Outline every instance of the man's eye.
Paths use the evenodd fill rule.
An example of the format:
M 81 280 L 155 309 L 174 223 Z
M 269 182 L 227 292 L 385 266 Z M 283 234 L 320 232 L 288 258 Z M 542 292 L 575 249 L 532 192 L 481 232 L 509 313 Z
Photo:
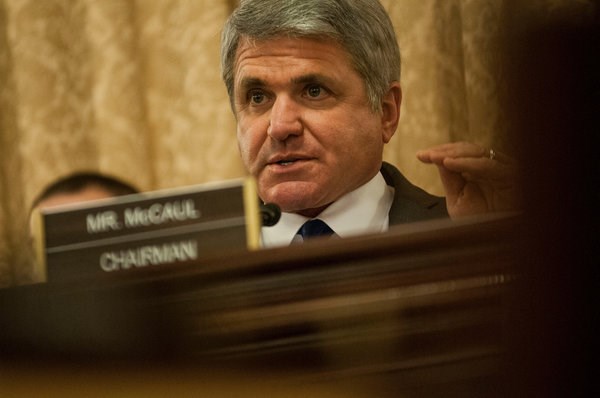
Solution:
M 323 90 L 321 86 L 316 85 L 312 85 L 308 87 L 306 91 L 308 96 L 314 98 L 316 98 L 320 96 Z
M 255 104 L 259 104 L 265 101 L 265 94 L 259 91 L 252 91 L 254 92 L 250 92 L 248 97 L 249 97 L 250 102 Z

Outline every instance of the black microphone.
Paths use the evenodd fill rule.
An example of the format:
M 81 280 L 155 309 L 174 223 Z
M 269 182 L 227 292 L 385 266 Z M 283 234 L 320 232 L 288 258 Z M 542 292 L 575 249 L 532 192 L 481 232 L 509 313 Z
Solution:
M 260 210 L 262 217 L 262 226 L 272 226 L 276 224 L 279 220 L 281 216 L 281 212 L 280 208 L 276 204 L 270 203 L 260 204 Z

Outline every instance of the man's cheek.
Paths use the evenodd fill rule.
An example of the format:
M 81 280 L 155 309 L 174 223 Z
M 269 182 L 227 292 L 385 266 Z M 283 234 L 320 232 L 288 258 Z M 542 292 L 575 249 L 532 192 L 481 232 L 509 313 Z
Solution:
M 245 167 L 248 169 L 249 167 L 248 158 L 249 160 L 248 152 L 249 154 L 247 142 L 242 135 L 238 132 L 237 137 L 237 141 L 238 151 L 240 155 L 240 157 Z
M 238 146 L 240 154 L 242 161 L 248 172 L 255 176 L 259 171 L 258 154 L 260 147 L 256 145 L 255 146 L 256 142 L 253 143 L 248 137 L 244 137 L 238 140 Z

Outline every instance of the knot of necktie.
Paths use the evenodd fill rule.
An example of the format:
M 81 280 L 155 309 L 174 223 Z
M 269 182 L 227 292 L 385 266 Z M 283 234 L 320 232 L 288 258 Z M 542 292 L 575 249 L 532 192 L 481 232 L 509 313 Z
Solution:
M 301 236 L 303 240 L 309 239 L 314 237 L 323 236 L 330 236 L 334 234 L 334 231 L 323 221 L 319 219 L 314 219 L 308 221 L 304 223 L 300 229 L 298 230 L 297 234 Z

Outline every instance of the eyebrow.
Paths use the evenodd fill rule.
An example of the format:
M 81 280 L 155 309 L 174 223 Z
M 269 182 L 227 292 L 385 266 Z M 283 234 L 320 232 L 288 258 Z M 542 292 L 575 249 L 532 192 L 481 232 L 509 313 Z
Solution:
M 252 77 L 244 77 L 241 81 L 239 87 L 244 90 L 246 90 L 250 88 L 257 87 L 265 86 L 266 84 L 263 80 L 258 78 Z
M 291 79 L 292 84 L 303 84 L 329 80 L 322 75 L 312 73 L 314 74 L 308 74 L 299 76 Z
M 330 79 L 323 75 L 319 74 L 312 73 L 295 77 L 290 80 L 292 84 L 305 84 L 319 82 L 327 83 Z M 244 77 L 241 81 L 239 87 L 242 91 L 246 91 L 252 88 L 263 87 L 267 86 L 267 83 L 262 79 L 254 77 Z

